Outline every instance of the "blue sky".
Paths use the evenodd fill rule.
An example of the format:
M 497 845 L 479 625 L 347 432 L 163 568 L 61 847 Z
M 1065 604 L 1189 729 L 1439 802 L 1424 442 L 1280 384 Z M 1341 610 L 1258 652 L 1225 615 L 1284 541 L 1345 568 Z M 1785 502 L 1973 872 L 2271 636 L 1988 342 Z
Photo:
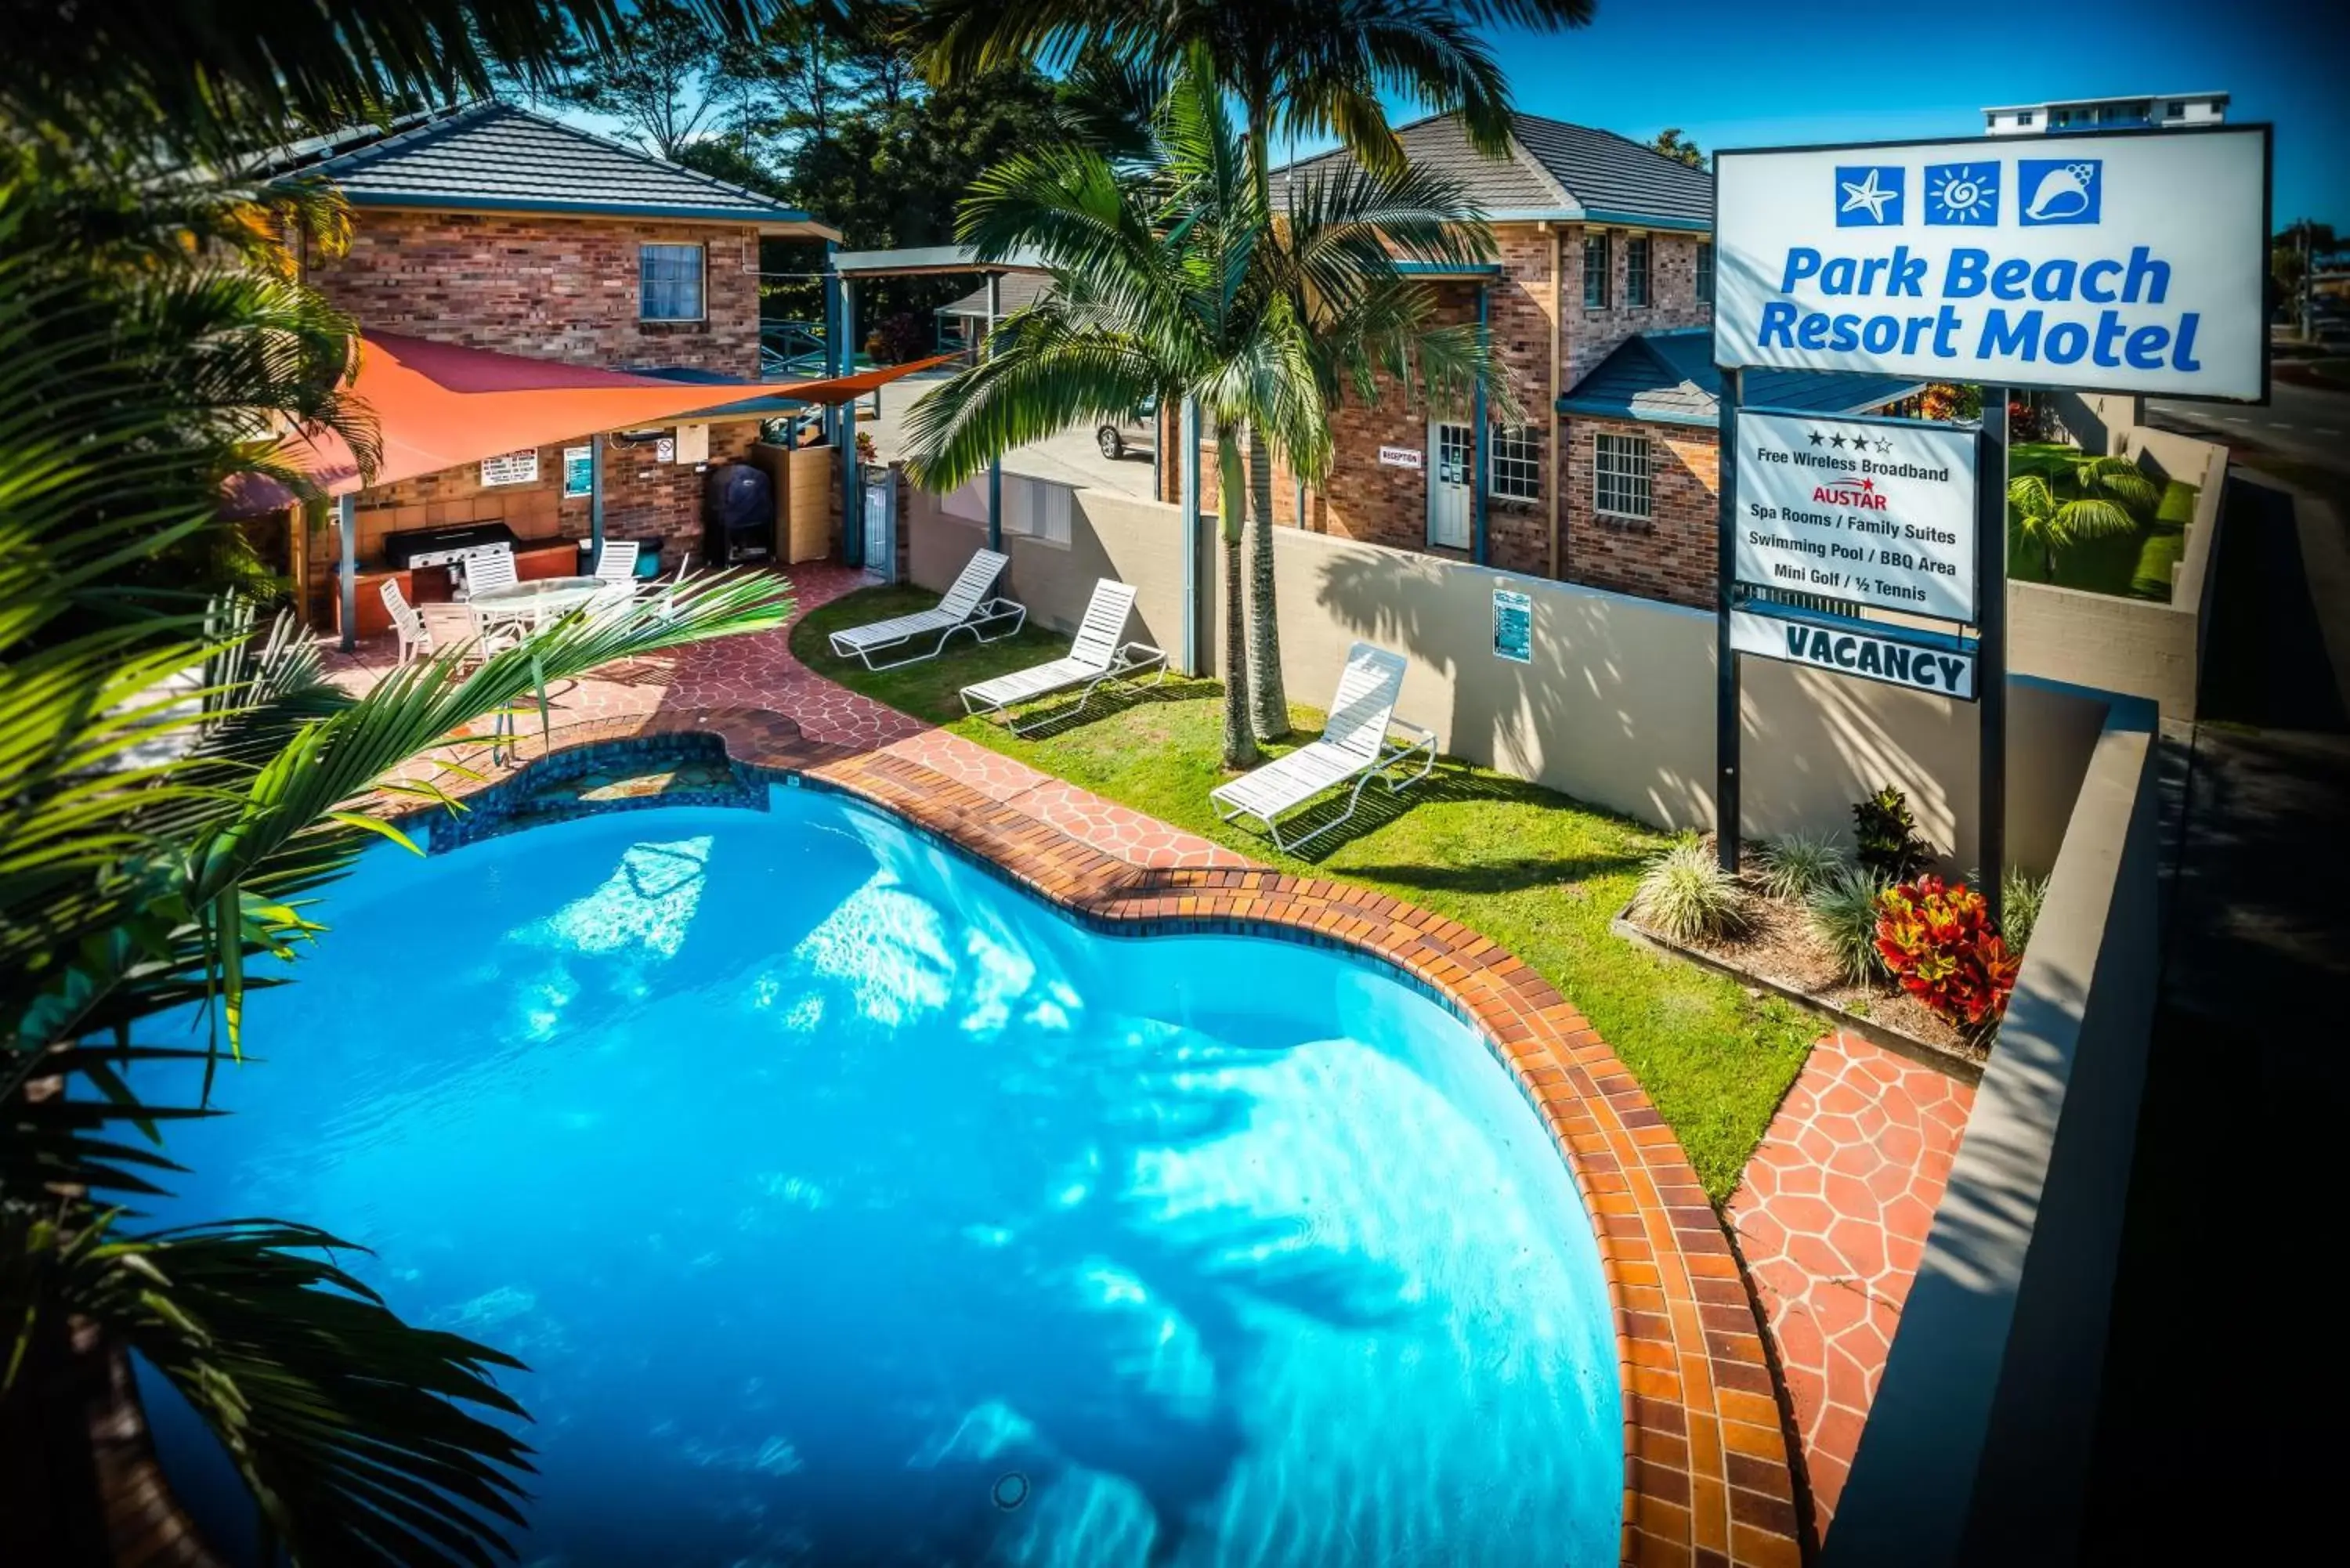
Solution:
M 2303 214 L 2350 230 L 2350 4 L 2343 0 L 2040 0 L 1885 5 L 1779 0 L 1602 0 L 1592 27 L 1558 36 L 1495 35 L 1521 109 L 1647 139 L 1675 124 L 1709 151 L 1722 148 L 1980 133 L 1981 107 L 2071 97 L 2214 90 L 2230 92 L 2230 119 L 2274 124 L 2274 211 L 2279 226 Z

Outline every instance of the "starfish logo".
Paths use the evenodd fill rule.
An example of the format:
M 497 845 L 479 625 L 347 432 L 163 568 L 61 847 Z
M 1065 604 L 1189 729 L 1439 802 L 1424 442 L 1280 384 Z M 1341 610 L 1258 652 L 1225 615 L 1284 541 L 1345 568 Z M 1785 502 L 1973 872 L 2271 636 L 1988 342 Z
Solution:
M 1895 227 L 1903 223 L 1906 171 L 1898 165 L 1836 166 L 1836 220 L 1838 226 Z

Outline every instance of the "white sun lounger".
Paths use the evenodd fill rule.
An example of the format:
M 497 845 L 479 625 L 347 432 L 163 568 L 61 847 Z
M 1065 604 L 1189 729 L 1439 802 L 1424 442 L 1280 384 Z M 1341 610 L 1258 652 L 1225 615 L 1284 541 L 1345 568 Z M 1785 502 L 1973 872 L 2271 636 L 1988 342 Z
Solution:
M 1432 768 L 1436 755 L 1434 732 L 1394 718 L 1407 664 L 1402 655 L 1358 641 L 1352 645 L 1323 736 L 1211 792 L 1211 801 L 1224 822 L 1249 815 L 1263 824 L 1277 848 L 1289 852 L 1350 819 L 1367 784 L 1383 774 L 1392 794 L 1423 779 Z M 1355 783 L 1345 810 L 1328 822 L 1294 838 L 1284 840 L 1277 818 L 1351 779 Z M 1391 776 L 1391 771 L 1417 755 L 1419 766 L 1407 776 Z M 1405 731 L 1413 738 L 1401 745 L 1389 741 L 1390 730 Z
M 828 640 L 837 657 L 860 659 L 868 670 L 884 670 L 940 656 L 953 633 L 968 630 L 978 642 L 990 642 L 1016 633 L 1024 623 L 1025 607 L 1012 600 L 985 597 L 1009 563 L 1001 553 L 983 549 L 976 551 L 938 605 L 928 610 L 833 632 Z M 934 636 L 936 640 L 926 649 L 878 664 L 873 657 Z M 1005 621 L 1001 629 L 988 630 Z
M 1068 656 L 963 688 L 961 696 L 968 713 L 999 719 L 1014 734 L 1025 734 L 1049 722 L 1069 717 L 1081 711 L 1097 688 L 1107 683 L 1126 683 L 1143 670 L 1157 670 L 1152 683 L 1164 679 L 1166 654 L 1149 644 L 1119 640 L 1136 597 L 1135 587 L 1109 578 L 1098 580 Z M 1084 691 L 1075 709 L 1061 710 L 1024 727 L 1008 711 L 1012 706 L 1079 686 Z

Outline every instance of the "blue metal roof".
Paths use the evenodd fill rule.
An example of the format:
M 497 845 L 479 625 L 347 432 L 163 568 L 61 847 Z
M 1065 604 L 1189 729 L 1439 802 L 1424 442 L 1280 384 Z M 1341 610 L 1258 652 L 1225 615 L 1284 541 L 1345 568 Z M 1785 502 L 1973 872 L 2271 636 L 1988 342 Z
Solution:
M 353 204 L 656 217 L 750 224 L 830 237 L 836 233 L 802 212 L 742 188 L 509 104 L 487 101 L 401 119 L 383 127 L 357 128 L 286 148 L 265 167 L 274 178 L 322 177 L 334 182 Z
M 1712 332 L 1709 327 L 1643 333 L 1623 342 L 1555 403 L 1557 412 L 1713 428 L 1719 424 L 1721 378 L 1711 360 Z M 1897 377 L 1759 369 L 1747 374 L 1744 399 L 1747 405 L 1823 414 L 1859 414 L 1915 393 L 1926 383 Z

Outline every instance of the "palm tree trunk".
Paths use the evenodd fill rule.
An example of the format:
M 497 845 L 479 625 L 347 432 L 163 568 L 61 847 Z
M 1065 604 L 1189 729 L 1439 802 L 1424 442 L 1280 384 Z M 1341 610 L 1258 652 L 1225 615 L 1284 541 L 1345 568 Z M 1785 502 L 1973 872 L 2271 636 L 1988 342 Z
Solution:
M 1249 489 L 1253 518 L 1249 555 L 1251 719 L 1256 739 L 1272 741 L 1286 734 L 1290 729 L 1280 654 L 1274 565 L 1273 469 L 1270 451 L 1260 431 L 1252 431 L 1249 453 Z
M 1242 463 L 1236 428 L 1220 425 L 1218 434 L 1220 489 L 1218 502 L 1219 527 L 1222 544 L 1225 592 L 1222 635 L 1223 670 L 1223 763 L 1228 770 L 1243 770 L 1255 766 L 1261 759 L 1249 712 L 1249 666 L 1243 577 Z

